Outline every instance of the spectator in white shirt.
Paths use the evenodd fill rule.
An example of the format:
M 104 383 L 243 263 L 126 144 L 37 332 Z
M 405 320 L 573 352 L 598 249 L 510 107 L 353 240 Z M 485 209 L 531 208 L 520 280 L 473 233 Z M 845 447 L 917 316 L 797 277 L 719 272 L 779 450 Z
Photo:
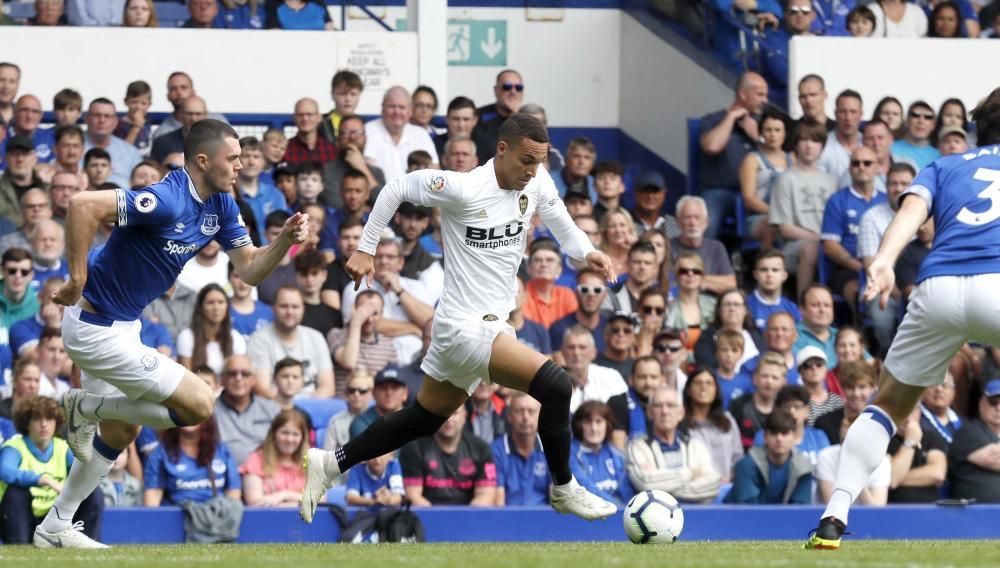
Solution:
M 611 397 L 625 393 L 628 388 L 620 373 L 613 369 L 594 364 L 597 353 L 593 336 L 590 330 L 579 324 L 571 327 L 565 332 L 561 352 L 565 362 L 565 368 L 572 378 L 574 385 L 570 406 L 571 413 L 575 411 L 582 403 L 591 400 L 607 403 Z
M 409 123 L 412 113 L 412 99 L 404 87 L 394 86 L 387 90 L 383 98 L 381 118 L 366 123 L 365 128 L 367 143 L 364 152 L 365 156 L 373 160 L 384 173 L 386 180 L 390 181 L 404 175 L 407 170 L 407 158 L 414 150 L 425 150 L 432 158 L 432 168 L 438 169 L 439 159 L 433 140 L 425 129 Z

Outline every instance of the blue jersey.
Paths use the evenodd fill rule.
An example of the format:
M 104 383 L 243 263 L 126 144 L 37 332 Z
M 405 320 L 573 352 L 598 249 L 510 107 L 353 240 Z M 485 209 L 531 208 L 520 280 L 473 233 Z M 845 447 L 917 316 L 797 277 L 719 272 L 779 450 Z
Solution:
M 112 320 L 134 321 L 148 304 L 163 295 L 174 282 L 188 260 L 214 238 L 227 250 L 250 245 L 251 239 L 240 217 L 237 205 L 230 195 L 213 194 L 205 202 L 200 199 L 186 170 L 175 170 L 158 183 L 137 191 L 116 189 L 118 206 L 116 225 L 104 247 L 92 251 L 88 260 L 89 272 L 83 295 L 100 314 Z
M 964 154 L 947 156 L 936 161 L 920 172 L 904 196 L 912 194 L 920 196 L 928 202 L 930 213 L 934 218 L 936 232 L 932 249 L 920 268 L 916 283 L 934 276 L 958 276 L 1000 273 L 1000 144 L 973 149 Z
M 241 478 L 236 463 L 225 444 L 219 443 L 216 447 L 211 467 L 199 466 L 196 460 L 179 450 L 177 462 L 171 460 L 163 445 L 158 446 L 149 456 L 144 469 L 144 482 L 146 489 L 163 489 L 163 505 L 178 504 L 185 501 L 204 503 L 216 495 L 220 495 L 225 491 L 241 488 Z M 208 470 L 212 470 L 212 479 Z M 215 491 L 213 492 L 213 479 Z
M 231 305 L 230 310 L 230 315 L 233 329 L 248 337 L 261 328 L 265 327 L 273 321 L 274 317 L 273 311 L 271 307 L 261 301 L 256 301 L 254 305 L 254 310 L 249 314 L 244 314 L 237 312 Z
M 754 392 L 755 388 L 753 384 L 752 374 L 739 371 L 731 378 L 724 378 L 717 369 L 713 372 L 718 382 L 722 393 L 722 397 L 723 408 L 727 411 L 730 403 L 745 394 Z
M 781 296 L 777 303 L 769 303 L 760 296 L 756 289 L 747 297 L 747 307 L 754 323 L 761 332 L 765 331 L 768 318 L 774 313 L 781 312 L 790 314 L 796 322 L 801 321 L 801 314 L 796 304 L 789 298 Z
M 875 192 L 870 201 L 866 199 L 852 187 L 846 187 L 830 196 L 824 209 L 821 232 L 821 239 L 839 243 L 851 256 L 857 258 L 857 247 L 861 218 L 868 209 L 876 205 L 888 202 L 885 193 Z M 828 259 L 827 263 L 832 265 L 832 261 Z
M 523 344 L 542 354 L 547 355 L 552 353 L 549 331 L 539 323 L 528 319 L 524 319 L 524 324 L 521 330 L 516 330 L 516 338 Z
M 624 455 L 609 443 L 605 442 L 596 452 L 587 448 L 574 438 L 571 443 L 571 455 L 570 462 L 571 470 L 578 483 L 594 494 L 619 506 L 624 506 L 635 493 L 627 474 Z
M 34 276 L 30 284 L 33 290 L 39 290 L 48 278 L 60 278 L 64 280 L 68 279 L 69 273 L 69 267 L 67 262 L 60 260 L 54 267 L 48 268 L 34 262 L 33 268 L 34 272 Z
M 495 439 L 491 446 L 494 462 L 496 466 L 497 487 L 505 488 L 506 506 L 531 506 L 548 504 L 549 500 L 548 493 L 551 480 L 545 457 L 541 449 L 541 443 L 536 439 L 535 447 L 528 458 L 524 458 L 517 450 L 509 434 Z
M 35 314 L 34 316 L 17 321 L 10 327 L 9 334 L 9 343 L 10 349 L 13 355 L 21 356 L 21 350 L 36 346 L 44 327 L 44 323 L 41 319 L 39 314 Z
M 379 488 L 385 488 L 395 495 L 405 495 L 405 490 L 403 485 L 401 468 L 398 460 L 392 459 L 387 465 L 381 476 L 374 475 L 368 468 L 366 464 L 361 463 L 352 467 L 346 483 L 346 492 L 373 500 Z

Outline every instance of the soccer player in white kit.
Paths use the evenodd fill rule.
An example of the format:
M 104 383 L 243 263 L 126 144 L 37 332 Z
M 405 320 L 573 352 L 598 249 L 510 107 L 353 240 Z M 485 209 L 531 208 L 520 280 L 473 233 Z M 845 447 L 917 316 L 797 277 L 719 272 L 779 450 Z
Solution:
M 54 504 L 33 535 L 36 548 L 107 548 L 79 531 L 83 523 L 72 523 L 78 507 L 97 487 L 119 455 L 138 436 L 139 424 L 160 429 L 196 425 L 210 418 L 215 397 L 204 381 L 162 353 L 141 344 L 139 316 L 148 304 L 168 290 L 187 261 L 211 240 L 220 241 L 243 280 L 254 285 L 268 275 L 285 255 L 292 244 L 305 242 L 308 232 L 308 217 L 299 213 L 286 221 L 280 237 L 261 250 L 253 245 L 230 193 L 241 166 L 237 131 L 224 122 L 208 119 L 195 123 L 184 138 L 185 168 L 168 173 L 161 181 L 135 192 L 122 189 L 83 192 L 72 197 L 66 223 L 69 278 L 53 297 L 55 302 L 67 306 L 61 325 L 66 352 L 81 371 L 83 389 L 73 389 L 62 398 L 68 425 L 67 441 L 76 459 Z M 101 222 L 115 225 L 106 245 L 93 251 L 88 249 Z
M 965 153 L 943 157 L 922 170 L 900 198 L 900 207 L 884 236 L 879 251 L 869 269 L 865 301 L 879 297 L 883 310 L 895 284 L 894 267 L 898 256 L 922 224 L 932 217 L 936 234 L 931 252 L 921 265 L 917 280 L 918 286 L 910 298 L 905 317 L 887 354 L 877 395 L 852 424 L 844 440 L 832 494 L 819 525 L 804 546 L 814 549 L 837 549 L 846 528 L 849 508 L 885 455 L 898 425 L 910 414 L 927 388 L 943 383 L 950 360 L 966 341 L 973 340 L 990 345 L 1000 345 L 1000 148 L 1000 89 L 996 89 L 972 113 L 979 145 Z M 914 451 L 919 445 L 907 440 L 900 451 Z
M 357 287 L 364 276 L 370 280 L 374 272 L 373 255 L 384 228 L 403 201 L 441 209 L 443 246 L 447 256 L 443 294 L 435 312 L 431 344 L 420 368 L 427 374 L 414 404 L 376 420 L 361 435 L 334 451 L 311 449 L 306 455 L 307 482 L 299 509 L 304 520 L 311 523 L 317 504 L 334 480 L 357 463 L 390 452 L 419 437 L 431 435 L 459 408 L 483 379 L 528 393 L 542 404 L 538 429 L 553 482 L 550 498 L 553 509 L 590 520 L 605 518 L 616 511 L 616 506 L 592 494 L 577 483 L 570 472 L 570 400 L 573 386 L 567 372 L 543 355 L 519 343 L 506 319 L 515 305 L 516 273 L 524 252 L 532 215 L 536 210 L 570 257 L 582 260 L 609 280 L 615 279 L 610 258 L 595 249 L 586 234 L 578 229 L 566 210 L 548 173 L 540 165 L 547 155 L 549 140 L 545 127 L 537 118 L 516 113 L 501 126 L 495 158 L 468 173 L 422 170 L 394 180 L 383 188 L 365 227 L 361 244 L 346 266 Z

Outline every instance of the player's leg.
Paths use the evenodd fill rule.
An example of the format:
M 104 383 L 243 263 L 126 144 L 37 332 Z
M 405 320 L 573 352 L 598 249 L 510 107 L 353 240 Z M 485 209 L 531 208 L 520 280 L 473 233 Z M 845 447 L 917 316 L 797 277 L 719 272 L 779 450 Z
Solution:
M 307 482 L 300 505 L 300 513 L 305 522 L 311 522 L 316 505 L 330 486 L 341 474 L 362 461 L 392 452 L 414 439 L 434 434 L 441 426 L 468 398 L 468 393 L 455 385 L 425 376 L 415 402 L 399 411 L 381 416 L 356 437 L 343 446 L 332 451 L 313 448 L 308 451 L 305 460 Z
M 570 405 L 573 389 L 571 380 L 567 372 L 548 358 L 520 343 L 516 338 L 506 334 L 500 334 L 494 339 L 489 367 L 489 372 L 492 382 L 528 393 L 541 404 L 538 422 L 538 432 L 553 482 L 551 504 L 557 511 L 571 513 L 589 520 L 605 518 L 617 510 L 616 506 L 588 492 L 574 480 L 569 466 L 571 437 L 570 418 Z
M 134 424 L 139 424 L 159 429 L 200 424 L 211 416 L 214 402 L 214 395 L 204 381 L 189 371 L 185 371 L 174 389 L 164 398 L 162 389 L 146 393 L 138 399 L 131 399 L 125 394 L 117 394 L 103 395 L 86 392 L 80 395 L 78 407 L 85 417 L 92 420 L 118 420 Z
M 865 408 L 849 429 L 843 441 L 833 490 L 819 527 L 806 546 L 812 548 L 837 548 L 847 523 L 850 507 L 886 454 L 888 445 L 898 426 L 913 410 L 926 388 L 943 382 L 950 360 L 965 341 L 964 328 L 963 290 L 954 288 L 954 282 L 937 279 L 932 279 L 921 284 L 911 302 L 909 311 L 886 358 L 878 392 L 871 404 Z
M 102 421 L 99 435 L 93 439 L 93 455 L 90 461 L 75 460 L 64 484 L 52 507 L 35 531 L 34 542 L 37 547 L 92 548 L 103 548 L 104 546 L 86 536 L 82 531 L 75 529 L 73 520 L 81 506 L 92 495 L 99 485 L 101 479 L 107 475 L 118 456 L 138 435 L 140 426 L 118 421 Z

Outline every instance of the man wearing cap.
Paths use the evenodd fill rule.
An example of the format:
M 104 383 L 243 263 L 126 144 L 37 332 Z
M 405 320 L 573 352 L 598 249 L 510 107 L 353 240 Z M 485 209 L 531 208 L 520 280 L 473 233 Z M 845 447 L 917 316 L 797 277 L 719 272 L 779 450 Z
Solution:
M 436 302 L 443 290 L 444 273 L 440 262 L 420 244 L 420 238 L 426 231 L 430 222 L 431 208 L 404 202 L 396 212 L 395 221 L 398 232 L 402 239 L 402 250 L 405 260 L 400 274 L 404 277 L 418 280 L 425 285 L 432 299 L 432 304 Z
M 17 226 L 21 221 L 21 211 L 18 203 L 21 196 L 33 187 L 45 187 L 37 177 L 34 171 L 34 167 L 37 161 L 37 155 L 31 139 L 22 135 L 16 135 L 9 139 L 5 151 L 7 169 L 0 177 L 0 216 Z
M 813 426 L 817 418 L 823 415 L 837 410 L 843 407 L 844 401 L 840 395 L 828 391 L 826 383 L 828 370 L 826 354 L 816 346 L 806 346 L 797 353 L 795 360 L 799 375 L 799 381 L 806 390 L 809 396 L 809 412 L 806 421 L 806 426 Z
M 678 201 L 676 211 L 680 225 L 681 235 L 670 240 L 670 254 L 671 264 L 675 264 L 680 252 L 692 252 L 699 255 L 705 263 L 704 286 L 705 291 L 717 294 L 737 287 L 736 278 L 729 255 L 725 247 L 720 241 L 705 236 L 710 223 L 708 206 L 702 197 L 686 195 Z
M 662 213 L 667 192 L 665 178 L 657 171 L 647 170 L 640 175 L 634 187 L 635 191 L 636 206 L 632 213 L 636 223 L 637 233 L 641 235 L 645 231 L 653 229 L 662 232 L 668 240 L 680 237 L 682 233 L 676 218 L 671 215 Z
M 408 396 L 408 388 L 400 376 L 399 368 L 391 363 L 377 373 L 374 380 L 373 396 L 375 403 L 371 408 L 354 418 L 349 429 L 350 437 L 354 438 L 362 432 L 373 422 L 380 417 L 398 411 L 403 408 Z
M 568 191 L 573 190 L 584 192 L 590 197 L 591 201 L 595 201 L 597 197 L 594 187 L 594 179 L 591 174 L 596 158 L 596 148 L 590 139 L 583 137 L 571 139 L 567 147 L 566 162 L 563 168 L 552 173 L 552 177 L 560 196 L 564 196 Z
M 222 393 L 216 401 L 213 413 L 218 426 L 220 439 L 227 445 L 235 461 L 241 466 L 252 453 L 258 449 L 265 439 L 273 419 L 280 413 L 281 409 L 278 404 L 269 399 L 255 395 L 256 375 L 252 369 L 250 359 L 245 355 L 231 355 L 226 361 L 221 374 Z
M 993 379 L 986 383 L 978 404 L 979 417 L 970 420 L 956 435 L 949 451 L 950 478 L 953 496 L 957 498 L 974 499 L 980 502 L 1000 502 L 1000 379 Z
M 633 354 L 636 344 L 636 334 L 639 324 L 637 317 L 628 312 L 616 312 L 609 318 L 604 330 L 605 347 L 596 357 L 594 364 L 614 369 L 623 377 L 631 377 L 634 360 Z
M 941 129 L 938 134 L 938 148 L 942 156 L 965 153 L 969 148 L 968 133 L 959 126 L 948 126 Z
M 851 185 L 836 192 L 828 198 L 823 215 L 821 241 L 826 258 L 827 283 L 833 293 L 843 296 L 852 310 L 856 308 L 857 302 L 859 272 L 864 268 L 857 249 L 857 244 L 861 218 L 871 207 L 887 202 L 886 195 L 875 188 L 876 158 L 874 151 L 867 147 L 862 146 L 855 149 L 850 156 L 849 165 Z
M 38 163 L 47 163 L 53 160 L 54 156 L 53 151 L 55 144 L 54 128 L 40 129 L 43 113 L 41 103 L 35 95 L 25 94 L 18 99 L 14 109 L 14 118 L 10 126 L 9 135 L 13 136 L 22 135 L 31 139 L 38 159 Z
M 326 337 L 334 363 L 335 389 L 337 396 L 342 396 L 349 376 L 357 367 L 362 367 L 370 373 L 377 373 L 390 364 L 399 364 L 399 356 L 392 338 L 378 333 L 378 325 L 381 320 L 384 303 L 382 296 L 377 290 L 362 290 L 354 299 L 354 309 L 350 318 L 344 328 L 333 328 L 327 333 Z

